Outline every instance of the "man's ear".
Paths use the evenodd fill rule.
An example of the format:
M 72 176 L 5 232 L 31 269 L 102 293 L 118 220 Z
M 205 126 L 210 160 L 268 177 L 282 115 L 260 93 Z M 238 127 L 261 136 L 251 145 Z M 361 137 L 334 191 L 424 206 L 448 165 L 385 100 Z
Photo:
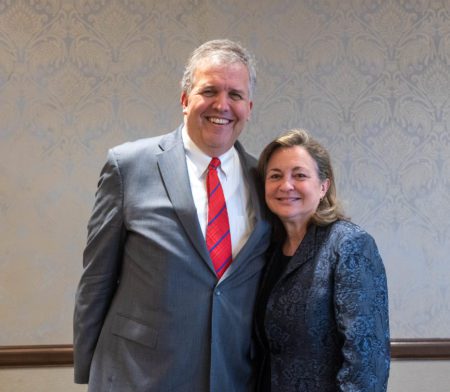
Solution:
M 182 107 L 183 111 L 183 115 L 184 114 L 188 113 L 186 111 L 188 104 L 188 96 L 186 92 L 182 92 L 180 100 Z

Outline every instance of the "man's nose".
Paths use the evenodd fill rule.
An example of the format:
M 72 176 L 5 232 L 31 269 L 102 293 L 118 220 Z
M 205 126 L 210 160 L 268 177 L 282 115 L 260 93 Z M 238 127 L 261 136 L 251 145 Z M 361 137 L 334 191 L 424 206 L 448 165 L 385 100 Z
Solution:
M 214 104 L 214 108 L 219 111 L 223 112 L 228 110 L 229 108 L 229 102 L 228 100 L 229 98 L 226 92 L 222 92 L 218 94 L 217 94 L 215 98 Z

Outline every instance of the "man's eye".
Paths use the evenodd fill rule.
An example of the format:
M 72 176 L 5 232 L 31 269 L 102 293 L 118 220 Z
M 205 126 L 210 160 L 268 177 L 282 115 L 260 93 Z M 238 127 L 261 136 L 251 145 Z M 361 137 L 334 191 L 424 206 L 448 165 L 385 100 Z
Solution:
M 212 97 L 213 96 L 215 92 L 212 90 L 204 90 L 202 93 L 202 95 L 209 97 Z
M 243 98 L 241 94 L 234 92 L 230 93 L 230 95 L 231 99 L 235 101 L 242 100 Z

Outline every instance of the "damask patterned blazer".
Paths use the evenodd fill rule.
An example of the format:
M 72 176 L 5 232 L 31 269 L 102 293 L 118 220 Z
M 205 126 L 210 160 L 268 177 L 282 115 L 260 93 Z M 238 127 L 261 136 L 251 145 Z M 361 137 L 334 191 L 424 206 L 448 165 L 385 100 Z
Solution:
M 236 146 L 255 213 L 254 231 L 218 283 L 199 223 L 189 181 L 180 128 L 167 135 L 124 144 L 111 150 L 101 175 L 94 210 L 88 226 L 88 241 L 84 254 L 84 271 L 77 291 L 74 321 L 74 366 L 76 383 L 89 383 L 89 392 L 144 392 L 163 391 L 192 392 L 229 391 L 248 392 L 254 388 L 254 374 L 251 341 L 255 298 L 265 260 L 265 256 L 270 234 L 270 225 L 264 218 L 264 207 L 256 186 L 255 159 L 244 152 L 238 142 Z
M 373 238 L 355 224 L 344 221 L 338 221 L 325 227 L 310 225 L 306 235 L 296 252 L 283 268 L 279 264 L 282 260 L 280 247 L 273 252 L 263 280 L 256 312 L 257 335 L 261 364 L 258 390 L 277 392 L 377 392 L 386 391 L 390 361 L 387 288 L 385 270 Z

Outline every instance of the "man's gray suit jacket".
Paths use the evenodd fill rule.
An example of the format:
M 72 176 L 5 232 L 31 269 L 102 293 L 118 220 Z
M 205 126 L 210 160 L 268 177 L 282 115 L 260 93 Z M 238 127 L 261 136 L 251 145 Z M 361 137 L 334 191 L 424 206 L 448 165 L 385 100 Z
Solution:
M 88 239 L 83 261 L 84 269 L 77 291 L 74 319 L 74 354 L 75 382 L 89 384 L 89 392 L 181 391 L 185 392 L 220 391 L 250 391 L 254 380 L 251 335 L 254 303 L 270 232 L 257 182 L 254 158 L 244 152 L 239 143 L 235 144 L 250 192 L 250 200 L 255 211 L 255 228 L 220 282 L 216 277 L 200 227 L 190 187 L 180 128 L 167 135 L 126 143 L 110 150 L 99 181 L 94 208 L 88 227 Z

